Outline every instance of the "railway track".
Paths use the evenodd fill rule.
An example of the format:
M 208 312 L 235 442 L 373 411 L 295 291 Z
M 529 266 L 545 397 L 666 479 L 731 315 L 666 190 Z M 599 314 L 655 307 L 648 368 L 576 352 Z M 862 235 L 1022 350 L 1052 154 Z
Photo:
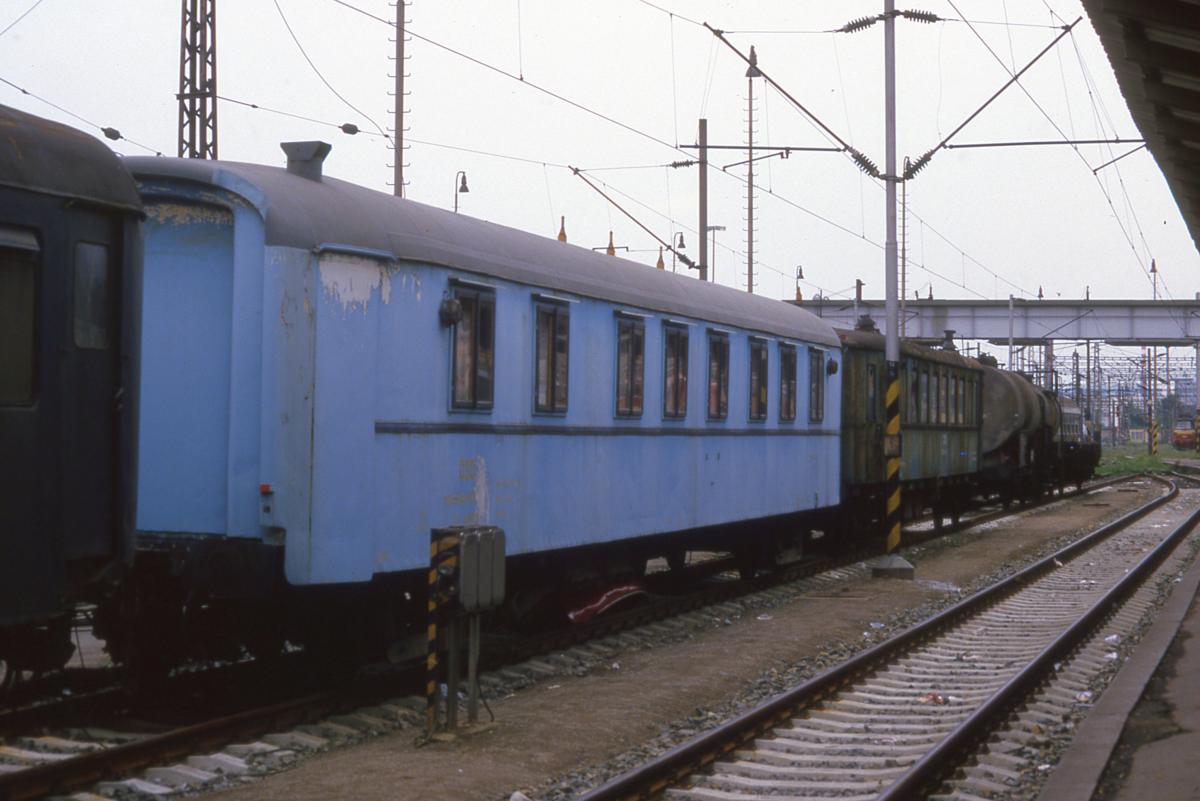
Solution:
M 661 797 L 691 801 L 749 801 L 766 797 L 906 800 L 929 797 L 964 799 L 990 798 L 1011 789 L 1025 768 L 1021 750 L 1039 728 L 1061 722 L 1063 709 L 1090 698 L 1088 677 L 1118 658 L 1113 646 L 1146 606 L 1140 588 L 1200 519 L 1200 490 L 1188 490 L 1183 499 L 1172 482 L 1167 493 L 1074 544 L 889 641 L 579 797 L 576 801 L 612 801 Z M 974 762 L 955 778 L 951 775 L 968 761 Z M 989 736 L 996 742 L 980 750 Z
M 0 735 L 49 729 L 61 730 L 73 722 L 79 738 L 70 742 L 36 737 L 15 737 L 14 763 L 24 761 L 23 770 L 5 767 L 0 747 L 0 799 L 24 799 L 74 791 L 178 759 L 185 760 L 173 769 L 146 774 L 162 781 L 186 782 L 191 767 L 195 784 L 204 784 L 206 767 L 238 772 L 253 770 L 256 758 L 272 762 L 287 758 L 292 750 L 318 747 L 340 735 L 386 730 L 414 721 L 413 709 L 380 704 L 380 700 L 417 693 L 422 676 L 420 663 L 412 662 L 354 684 L 353 690 L 333 689 L 161 731 L 124 736 L 107 729 L 94 736 L 79 726 L 78 715 L 103 722 L 105 714 L 129 699 L 109 690 L 70 699 L 65 703 L 11 711 L 0 716 Z M 833 559 L 814 559 L 746 581 L 710 581 L 699 591 L 676 597 L 662 596 L 645 606 L 598 619 L 586 625 L 517 641 L 488 643 L 483 668 L 494 672 L 532 662 L 532 672 L 554 667 L 538 658 L 587 642 L 601 647 L 604 639 L 699 610 L 715 608 L 722 615 L 721 606 L 746 595 L 782 593 L 801 592 L 827 581 L 837 582 L 853 574 L 855 564 L 871 554 L 857 553 Z M 932 528 L 909 537 L 909 541 L 924 541 L 1032 508 L 1018 510 L 995 509 L 964 517 L 959 524 L 935 532 Z M 694 567 L 697 575 L 709 577 L 734 566 L 722 559 Z M 255 738 L 274 731 L 274 742 L 249 748 Z M 1091 491 L 1125 479 L 1086 484 L 1083 491 Z M 314 739 L 280 736 L 279 732 L 306 726 L 296 732 Z M 240 742 L 231 752 L 202 753 Z

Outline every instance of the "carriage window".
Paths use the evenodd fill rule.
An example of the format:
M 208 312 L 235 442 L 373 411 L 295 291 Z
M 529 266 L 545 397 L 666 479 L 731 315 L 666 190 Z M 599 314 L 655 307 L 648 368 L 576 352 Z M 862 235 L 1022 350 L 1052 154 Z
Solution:
M 873 422 L 878 420 L 878 413 L 876 408 L 877 400 L 877 369 L 875 364 L 867 364 L 866 383 L 866 392 L 867 420 Z
M 462 318 L 453 326 L 453 407 L 467 409 L 489 409 L 493 406 L 495 297 L 493 292 L 461 288 L 457 288 L 454 293 L 462 308 Z
M 938 400 L 938 423 L 943 424 L 947 423 L 949 418 L 949 376 L 943 371 L 939 371 L 939 376 L 940 384 Z
M 618 339 L 616 412 L 618 416 L 631 417 L 641 416 L 643 408 L 644 359 L 644 338 L 645 326 L 642 320 L 618 316 L 617 323 Z
M 958 380 L 956 376 L 948 372 L 947 375 L 947 423 L 953 425 L 958 422 L 957 401 L 958 403 L 957 384 Z
M 904 413 L 904 418 L 906 422 L 916 422 L 917 418 L 917 411 L 919 395 L 919 374 L 913 369 L 913 365 L 909 362 L 904 374 L 906 382 L 906 397 L 908 401 L 905 406 Z
M 930 396 L 935 396 L 929 383 L 929 369 L 927 366 L 920 374 L 920 379 L 922 379 L 922 385 L 920 385 L 920 422 L 927 423 L 934 422 L 934 399 Z
M 824 421 L 824 396 L 825 388 L 824 373 L 825 369 L 824 352 L 817 350 L 810 350 L 809 355 L 810 402 L 809 419 L 813 422 Z
M 768 395 L 768 359 L 767 342 L 753 338 L 749 340 L 750 352 L 750 420 L 765 420 L 767 415 Z
M 959 377 L 956 382 L 957 393 L 956 400 L 957 417 L 956 422 L 961 425 L 966 423 L 966 405 L 965 378 Z
M 727 418 L 728 408 L 729 361 L 729 340 L 726 334 L 710 332 L 708 338 L 709 350 L 708 373 L 708 419 L 721 420 Z
M 109 262 L 107 245 L 79 241 L 76 245 L 74 272 L 74 297 L 73 324 L 74 342 L 78 347 L 92 349 L 103 349 L 109 346 Z
M 941 421 L 943 413 L 942 400 L 941 402 L 942 393 L 941 371 L 935 368 L 932 372 L 930 422 L 936 424 Z
M 536 310 L 535 410 L 539 412 L 566 412 L 568 399 L 569 357 L 569 309 L 561 304 L 538 304 Z
M 796 417 L 797 363 L 796 347 L 780 344 L 780 369 L 781 377 L 780 400 L 780 421 L 794 421 Z
M 665 418 L 682 418 L 686 416 L 687 410 L 688 344 L 688 333 L 686 328 L 673 325 L 664 325 L 664 400 L 663 413 Z
M 32 232 L 0 226 L 0 405 L 26 405 L 34 400 L 36 338 L 35 334 L 36 284 L 39 246 Z

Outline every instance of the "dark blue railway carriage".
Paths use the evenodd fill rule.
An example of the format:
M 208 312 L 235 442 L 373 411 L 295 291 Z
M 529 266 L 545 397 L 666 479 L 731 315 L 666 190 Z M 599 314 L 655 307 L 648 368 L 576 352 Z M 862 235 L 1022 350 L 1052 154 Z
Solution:
M 40 670 L 62 666 L 72 653 L 69 624 L 73 602 L 97 597 L 118 575 L 132 543 L 132 441 L 135 409 L 133 385 L 136 343 L 135 317 L 124 312 L 137 307 L 137 227 L 141 206 L 133 181 L 114 154 L 99 141 L 79 131 L 0 106 L 0 658 L 9 681 L 17 668 Z

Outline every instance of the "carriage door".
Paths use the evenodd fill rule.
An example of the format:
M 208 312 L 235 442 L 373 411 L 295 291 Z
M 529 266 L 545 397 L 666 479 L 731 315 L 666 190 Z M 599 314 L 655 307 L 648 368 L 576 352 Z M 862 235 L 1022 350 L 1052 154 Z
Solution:
M 39 494 L 40 479 L 48 474 L 46 461 L 39 457 L 42 450 L 39 382 L 41 337 L 38 331 L 41 285 L 45 269 L 44 234 L 27 215 L 12 215 L 6 206 L 0 219 L 0 625 L 20 621 L 30 615 L 55 609 L 61 581 L 54 568 L 54 542 L 48 540 Z M 0 190 L 0 202 L 9 200 Z
M 65 557 L 71 559 L 105 555 L 112 552 L 117 522 L 115 503 L 118 470 L 116 436 L 119 404 L 123 401 L 117 379 L 120 333 L 118 308 L 121 291 L 119 223 L 109 218 L 81 211 L 71 216 L 64 262 L 69 266 L 64 275 L 68 314 L 65 325 L 61 367 L 63 459 L 62 508 Z

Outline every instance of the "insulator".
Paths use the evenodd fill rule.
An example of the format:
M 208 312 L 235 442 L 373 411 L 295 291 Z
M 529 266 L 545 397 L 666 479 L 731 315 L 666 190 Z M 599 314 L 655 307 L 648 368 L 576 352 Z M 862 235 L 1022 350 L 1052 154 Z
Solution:
M 877 165 L 868 157 L 856 149 L 851 148 L 849 152 L 852 158 L 862 171 L 869 176 L 876 178 L 880 177 L 880 173 Z
M 933 23 L 943 21 L 938 15 L 932 12 L 917 10 L 906 10 L 900 12 L 901 16 L 911 21 L 926 23 Z
M 360 132 L 358 126 L 352 123 L 346 123 L 339 126 L 341 131 L 349 135 L 354 135 Z
M 877 16 L 859 18 L 847 23 L 838 29 L 838 32 L 851 33 L 860 31 L 870 27 L 881 19 Z
M 680 160 L 669 163 L 669 167 L 674 168 L 682 168 L 692 166 L 698 163 L 694 160 Z
M 907 166 L 904 172 L 905 181 L 913 177 L 928 164 L 934 155 L 934 151 L 931 150 L 920 156 L 918 159 Z
M 101 129 L 106 138 L 116 141 L 121 139 L 122 137 L 121 133 L 117 129 L 110 127 L 105 127 Z

